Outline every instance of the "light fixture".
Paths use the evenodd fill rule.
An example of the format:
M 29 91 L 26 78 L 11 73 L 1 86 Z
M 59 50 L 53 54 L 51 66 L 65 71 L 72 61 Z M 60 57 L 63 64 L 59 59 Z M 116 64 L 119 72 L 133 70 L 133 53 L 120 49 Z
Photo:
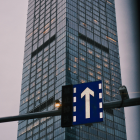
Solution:
M 121 96 L 122 102 L 121 100 L 120 109 L 122 107 L 123 103 L 124 100 L 129 99 L 128 91 L 127 90 L 126 85 L 125 87 L 124 85 L 120 87 L 119 90 Z
M 122 100 L 129 99 L 128 91 L 127 90 L 126 85 L 125 87 L 124 85 L 120 87 L 119 90 Z
M 60 109 L 61 105 L 60 101 L 58 99 L 56 100 L 55 101 L 55 106 L 56 108 Z

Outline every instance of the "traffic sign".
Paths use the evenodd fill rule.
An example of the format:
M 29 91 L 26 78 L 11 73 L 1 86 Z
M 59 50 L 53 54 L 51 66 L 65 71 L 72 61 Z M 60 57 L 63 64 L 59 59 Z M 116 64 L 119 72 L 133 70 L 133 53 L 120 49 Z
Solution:
M 78 125 L 82 124 L 98 122 L 102 122 L 103 120 L 103 111 L 102 94 L 102 82 L 100 81 L 97 81 L 88 83 L 73 85 L 73 125 Z
M 102 81 L 94 81 L 96 82 L 92 82 L 74 85 L 64 86 L 62 88 L 62 107 L 61 126 L 64 127 L 68 127 L 73 125 L 77 125 L 86 124 L 97 122 L 103 122 L 103 112 L 102 93 Z M 70 101 L 68 102 L 67 103 L 67 98 Z

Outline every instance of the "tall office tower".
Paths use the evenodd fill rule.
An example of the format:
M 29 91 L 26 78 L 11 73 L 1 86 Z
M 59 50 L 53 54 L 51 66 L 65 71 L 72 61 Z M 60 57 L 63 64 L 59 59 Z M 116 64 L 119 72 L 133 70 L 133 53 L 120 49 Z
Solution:
M 119 57 L 115 11 L 114 0 L 29 0 L 27 22 L 26 37 L 24 57 L 22 83 L 20 106 L 20 114 L 54 110 L 54 102 L 57 98 L 61 100 L 61 91 L 63 85 L 83 83 L 99 80 L 103 80 L 103 98 L 104 102 L 117 100 L 121 99 L 119 93 L 118 89 L 121 84 L 120 66 Z M 32 119 L 23 121 L 19 121 L 18 130 L 18 140 L 93 140 L 126 140 L 126 135 L 124 114 L 124 110 L 121 107 L 120 109 L 106 110 L 104 112 L 104 123 L 94 123 L 91 127 L 83 125 L 66 128 L 61 128 L 61 118 L 60 116 L 37 119 Z

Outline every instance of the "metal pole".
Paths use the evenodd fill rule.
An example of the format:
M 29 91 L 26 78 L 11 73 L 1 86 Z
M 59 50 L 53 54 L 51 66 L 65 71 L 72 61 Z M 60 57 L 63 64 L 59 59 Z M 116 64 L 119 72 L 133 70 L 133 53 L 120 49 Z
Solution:
M 52 111 L 45 112 L 31 113 L 22 115 L 12 116 L 8 117 L 0 118 L 0 123 L 5 122 L 16 121 L 21 120 L 25 120 L 37 118 L 41 118 L 45 117 L 56 116 L 61 115 L 61 110 L 56 110 Z
M 134 99 L 129 99 L 123 100 L 123 104 L 122 101 L 116 101 L 103 103 L 103 107 L 104 111 L 106 109 L 111 109 L 123 107 L 133 106 L 140 105 L 140 98 L 132 98 Z
M 120 57 L 121 73 L 122 81 L 122 85 L 126 85 L 129 95 L 130 98 L 135 98 L 140 97 L 140 0 L 115 0 L 116 10 L 117 25 L 118 33 L 119 49 Z M 140 106 L 135 107 L 125 108 L 125 119 L 126 125 L 127 139 L 130 140 L 134 139 L 136 140 L 140 140 Z
M 13 121 L 24 120 L 38 118 L 48 117 L 52 116 L 56 116 L 61 115 L 61 108 L 58 110 L 50 111 L 46 112 L 32 113 L 21 115 L 16 116 L 12 116 L 8 117 L 0 118 L 0 123 Z M 128 99 L 123 101 L 123 104 L 122 103 L 122 101 L 115 101 L 111 102 L 103 103 L 103 107 L 104 111 L 106 109 L 121 108 L 120 107 L 121 103 L 123 105 L 121 107 L 125 107 L 132 106 L 140 105 L 140 98 L 134 98 L 132 99 Z

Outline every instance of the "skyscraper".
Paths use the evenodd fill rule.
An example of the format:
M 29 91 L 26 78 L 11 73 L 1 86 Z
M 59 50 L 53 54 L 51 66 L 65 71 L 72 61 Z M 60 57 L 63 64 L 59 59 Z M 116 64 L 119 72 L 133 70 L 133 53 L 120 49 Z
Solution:
M 119 93 L 118 89 L 121 85 L 121 80 L 119 56 L 117 34 L 114 0 L 29 0 L 27 20 L 26 37 L 24 57 L 22 83 L 20 106 L 20 114 L 54 110 L 54 101 L 57 99 L 61 100 L 61 90 L 63 85 L 83 83 L 99 80 L 103 80 L 103 102 L 117 100 L 121 99 Z M 61 128 L 61 116 L 27 120 L 23 121 L 19 121 L 18 130 L 18 140 L 72 140 L 70 139 L 79 140 L 126 140 L 126 135 L 124 113 L 123 108 L 118 109 L 104 110 L 104 123 L 94 123 L 91 127 L 83 125 L 67 128 Z

